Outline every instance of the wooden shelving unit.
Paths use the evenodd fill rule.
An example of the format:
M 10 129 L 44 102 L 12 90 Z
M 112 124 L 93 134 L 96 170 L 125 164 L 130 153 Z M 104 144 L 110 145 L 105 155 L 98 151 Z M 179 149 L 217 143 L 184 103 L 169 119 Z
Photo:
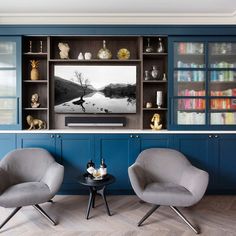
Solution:
M 23 76 L 22 74 L 23 83 L 22 87 L 23 91 L 23 99 L 22 107 L 23 105 L 22 114 L 22 125 L 23 129 L 28 129 L 29 126 L 26 121 L 26 117 L 29 115 L 42 120 L 46 122 L 48 130 L 50 126 L 49 121 L 49 87 L 48 83 L 49 79 L 48 72 L 48 51 L 49 53 L 48 46 L 49 38 L 45 36 L 24 36 L 23 39 Z M 39 60 L 39 69 L 38 67 L 39 75 L 39 80 L 30 80 L 30 73 L 31 69 L 30 62 L 32 60 Z M 31 108 L 31 96 L 36 93 L 39 95 L 39 99 L 40 107 L 36 108 Z

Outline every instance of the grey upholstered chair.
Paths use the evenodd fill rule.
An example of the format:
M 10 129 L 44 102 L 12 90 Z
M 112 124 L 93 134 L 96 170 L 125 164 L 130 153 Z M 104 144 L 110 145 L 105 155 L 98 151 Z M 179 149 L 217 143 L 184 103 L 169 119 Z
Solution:
M 135 163 L 129 167 L 128 172 L 132 187 L 139 198 L 145 202 L 153 204 L 152 209 L 142 218 L 138 224 L 139 227 L 160 205 L 168 206 L 181 217 L 194 232 L 198 234 L 199 230 L 192 225 L 182 214 L 176 207 L 187 207 L 196 204 L 203 196 L 207 187 L 209 178 L 208 173 L 193 166 L 190 163 L 183 154 L 175 150 L 163 148 L 152 148 L 142 151 L 139 155 Z
M 5 221 L 0 225 L 0 229 L 24 206 L 32 205 L 37 210 L 55 226 L 56 222 L 52 220 L 38 204 L 46 202 L 53 202 L 51 200 L 59 189 L 63 180 L 64 172 L 64 167 L 57 163 L 48 151 L 38 148 L 28 148 L 24 149 L 15 150 L 7 154 L 0 162 L 0 206 L 7 208 L 16 208 Z

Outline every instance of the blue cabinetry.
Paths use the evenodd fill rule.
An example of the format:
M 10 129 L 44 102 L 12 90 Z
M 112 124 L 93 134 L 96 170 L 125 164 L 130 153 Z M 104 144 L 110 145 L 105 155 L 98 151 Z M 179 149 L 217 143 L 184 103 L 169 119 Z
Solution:
M 79 175 L 84 173 L 86 169 L 86 165 L 89 160 L 94 160 L 94 149 L 95 151 L 94 142 L 94 135 L 78 134 L 60 134 L 62 135 L 56 134 L 56 155 L 59 159 L 61 164 L 64 166 L 65 170 L 64 179 L 62 187 L 62 192 L 69 193 L 81 193 L 84 188 L 78 183 L 76 179 Z
M 14 134 L 0 134 L 0 159 L 1 159 L 9 152 L 15 149 L 16 147 L 16 135 Z

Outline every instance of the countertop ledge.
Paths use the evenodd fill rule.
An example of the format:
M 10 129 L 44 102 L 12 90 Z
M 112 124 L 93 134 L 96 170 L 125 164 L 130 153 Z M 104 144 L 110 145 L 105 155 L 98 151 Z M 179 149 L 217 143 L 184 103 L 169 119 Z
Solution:
M 131 129 L 52 129 L 50 130 L 0 130 L 0 134 L 10 133 L 29 134 L 236 134 L 236 130 L 232 131 L 224 130 L 225 131 L 209 130 L 203 130 L 205 131 L 197 130 L 199 131 L 193 130 L 177 130 L 179 131 L 171 130 L 163 130 L 155 131 L 151 130 Z

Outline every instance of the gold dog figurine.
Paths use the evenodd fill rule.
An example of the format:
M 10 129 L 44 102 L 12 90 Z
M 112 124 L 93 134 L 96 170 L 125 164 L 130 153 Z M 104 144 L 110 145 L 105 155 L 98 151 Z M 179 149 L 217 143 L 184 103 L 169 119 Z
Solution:
M 28 115 L 26 118 L 28 125 L 30 126 L 28 130 L 35 129 L 36 129 L 37 126 L 38 128 L 39 129 L 46 129 L 46 122 L 42 120 L 33 118 L 31 115 Z
M 160 130 L 162 128 L 162 124 L 160 124 L 160 115 L 157 113 L 155 113 L 152 118 L 151 121 L 152 122 L 155 124 L 150 124 L 151 129 L 156 130 Z

